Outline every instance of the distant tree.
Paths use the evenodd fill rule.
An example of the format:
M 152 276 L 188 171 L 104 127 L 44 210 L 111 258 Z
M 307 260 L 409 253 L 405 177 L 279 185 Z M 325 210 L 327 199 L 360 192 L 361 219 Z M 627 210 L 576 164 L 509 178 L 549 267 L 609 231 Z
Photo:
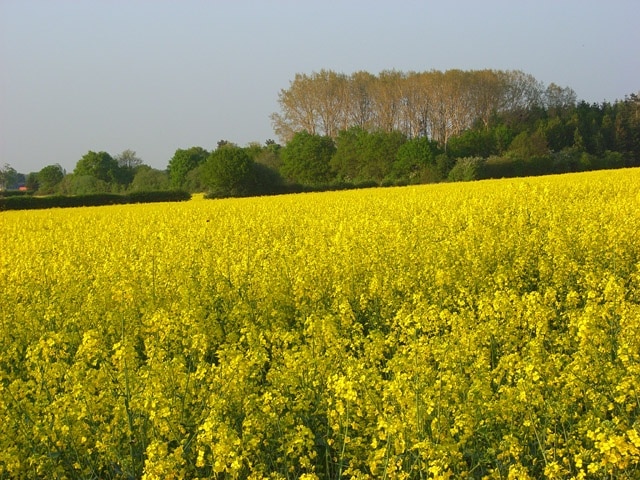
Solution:
M 607 112 L 603 116 L 600 130 L 602 137 L 602 148 L 604 151 L 611 150 L 615 147 L 615 130 L 614 123 L 612 118 L 612 114 Z
M 575 128 L 573 137 L 574 141 L 573 144 L 573 148 L 577 151 L 586 151 L 586 147 L 584 138 L 579 129 Z
M 502 71 L 498 73 L 504 89 L 499 110 L 506 114 L 507 118 L 514 119 L 522 118 L 522 113 L 533 110 L 543 105 L 544 88 L 541 82 L 531 75 L 518 70 L 511 71 Z
M 600 160 L 602 168 L 612 169 L 615 168 L 620 168 L 625 166 L 625 162 L 623 154 L 619 152 L 606 151 L 603 156 L 604 157 Z
M 103 151 L 99 152 L 88 151 L 77 163 L 73 173 L 77 177 L 90 176 L 107 184 L 114 183 L 123 183 L 120 168 L 117 161 L 111 157 L 108 153 Z
M 260 195 L 276 193 L 280 192 L 282 188 L 283 180 L 278 170 L 269 166 L 269 165 L 257 162 L 254 162 L 253 166 L 252 177 L 253 185 L 252 190 L 252 194 Z
M 365 146 L 369 132 L 361 127 L 357 126 L 348 129 L 340 131 L 335 141 L 336 150 L 330 161 L 331 167 L 339 179 L 343 181 L 352 182 L 358 180 L 362 169 L 367 160 L 365 150 Z
M 53 193 L 54 189 L 63 179 L 66 173 L 62 167 L 58 164 L 45 166 L 37 174 L 37 180 L 40 193 Z
M 171 187 L 180 189 L 185 187 L 187 176 L 187 174 L 201 164 L 205 162 L 209 154 L 206 150 L 200 147 L 192 147 L 188 149 L 178 149 L 168 164 L 168 171 Z
M 169 189 L 169 179 L 168 174 L 164 171 L 158 170 L 146 165 L 140 165 L 137 169 L 129 188 L 132 191 L 160 191 Z
M 439 178 L 443 179 L 447 179 L 450 172 L 456 163 L 456 159 L 452 158 L 442 152 L 441 154 L 437 155 L 435 159 L 436 168 Z
M 22 186 L 25 186 L 26 181 L 26 177 L 25 173 L 17 172 L 15 177 L 14 180 L 13 187 L 11 188 L 18 188 Z
M 271 115 L 274 130 L 281 140 L 288 143 L 296 132 L 305 130 L 311 134 L 327 135 L 336 140 L 340 131 L 356 126 L 371 132 L 398 130 L 408 138 L 427 136 L 446 150 L 449 139 L 478 124 L 489 130 L 496 116 L 500 116 L 507 125 L 512 126 L 527 122 L 529 128 L 546 114 L 546 108 L 552 109 L 554 115 L 570 110 L 575 102 L 575 94 L 573 90 L 552 84 L 547 88 L 532 76 L 520 71 L 474 70 L 469 71 L 455 70 L 405 73 L 393 70 L 382 71 L 377 76 L 364 72 L 357 72 L 349 76 L 332 71 L 323 70 L 309 74 L 296 74 L 288 89 L 281 90 L 278 96 L 280 111 Z
M 348 101 L 346 105 L 346 116 L 349 126 L 359 127 L 363 129 L 368 129 L 373 125 L 374 117 L 374 102 L 373 91 L 377 78 L 373 75 L 364 71 L 359 71 L 354 73 L 349 77 L 349 81 L 347 89 L 347 95 Z
M 122 168 L 133 170 L 142 165 L 142 160 L 136 156 L 136 152 L 129 149 L 127 149 L 115 157 L 116 160 L 119 166 Z
M 629 159 L 631 165 L 636 165 L 640 164 L 640 92 L 626 97 L 624 101 L 617 102 L 616 107 L 617 114 L 614 124 L 614 139 L 615 150 L 624 153 Z
M 266 146 L 253 158 L 256 163 L 264 165 L 277 172 L 280 170 L 282 163 L 280 152 L 282 147 L 278 144 L 273 141 L 272 140 L 270 144 L 267 140 Z
M 204 182 L 210 189 L 213 193 L 223 196 L 241 196 L 251 194 L 253 179 L 252 177 L 253 161 L 244 149 L 233 145 L 223 145 L 210 154 L 203 166 L 201 175 Z
M 493 154 L 497 153 L 496 138 L 493 131 L 482 128 L 474 128 L 466 130 L 460 134 L 450 138 L 447 145 L 447 154 L 453 158 L 472 157 L 487 157 Z
M 395 160 L 392 166 L 392 175 L 397 178 L 411 179 L 418 176 L 421 170 L 428 166 L 435 166 L 435 159 L 439 150 L 436 143 L 430 140 L 426 137 L 419 137 L 408 141 L 399 147 Z
M 267 147 L 258 142 L 250 142 L 243 148 L 250 158 L 255 161 L 257 157 L 261 155 L 261 154 Z
M 206 161 L 195 168 L 188 172 L 184 185 L 183 190 L 193 193 L 205 192 L 208 191 L 208 187 L 203 177 L 203 173 Z
M 476 180 L 478 179 L 485 160 L 479 157 L 465 157 L 457 160 L 456 163 L 450 171 L 448 176 L 448 180 L 453 182 L 470 181 Z
M 306 131 L 313 135 L 316 133 L 318 120 L 317 117 L 314 92 L 315 90 L 314 81 L 311 76 L 304 74 L 296 74 L 294 79 L 290 84 L 289 89 L 282 89 L 278 95 L 278 102 L 280 105 L 281 113 L 273 113 L 271 117 L 274 130 L 280 139 L 286 143 L 292 140 L 296 132 Z
M 71 195 L 84 195 L 98 193 L 108 193 L 112 191 L 112 185 L 92 175 L 80 175 L 74 174 L 72 175 L 67 175 L 60 184 L 59 189 L 60 193 Z
M 39 190 L 38 173 L 36 172 L 31 172 L 27 175 L 26 179 L 26 183 L 25 185 L 28 190 L 33 192 Z
M 369 181 L 380 182 L 391 174 L 393 165 L 399 149 L 407 140 L 404 134 L 399 131 L 394 130 L 390 131 L 377 131 L 365 136 L 364 151 L 367 160 L 361 167 L 359 175 L 361 181 Z
M 553 151 L 559 151 L 572 145 L 574 140 L 574 135 L 575 127 L 569 124 L 558 116 L 554 116 L 541 123 L 538 127 L 538 131 L 544 136 L 550 149 Z
M 14 187 L 17 178 L 17 174 L 16 170 L 7 163 L 5 163 L 0 169 L 0 190 L 5 190 Z
M 394 130 L 398 130 L 401 123 L 401 106 L 403 102 L 403 86 L 405 75 L 404 73 L 396 70 L 385 70 L 380 72 L 375 83 L 371 85 L 370 91 L 374 99 L 372 103 L 372 110 L 376 123 L 375 130 L 380 130 L 386 132 L 390 132 Z
M 305 130 L 295 134 L 291 140 L 282 150 L 282 162 L 281 173 L 289 180 L 309 185 L 316 185 L 330 182 L 333 178 L 330 165 L 330 161 L 336 150 L 333 140 L 329 137 L 312 134 Z
M 548 155 L 549 149 L 546 139 L 543 134 L 538 131 L 530 133 L 526 132 L 522 132 L 515 137 L 511 143 L 508 153 L 509 156 L 527 159 L 525 158 Z
M 496 152 L 501 155 L 507 151 L 515 135 L 512 129 L 507 125 L 503 124 L 499 124 L 492 128 L 493 136 L 494 134 L 495 142 Z
M 119 183 L 126 185 L 130 185 L 138 168 L 142 165 L 142 160 L 137 156 L 135 151 L 127 149 L 115 157 L 119 167 Z
M 547 87 L 544 93 L 544 105 L 551 116 L 561 115 L 575 106 L 577 97 L 575 91 L 568 87 L 561 87 L 554 83 L 550 83 Z

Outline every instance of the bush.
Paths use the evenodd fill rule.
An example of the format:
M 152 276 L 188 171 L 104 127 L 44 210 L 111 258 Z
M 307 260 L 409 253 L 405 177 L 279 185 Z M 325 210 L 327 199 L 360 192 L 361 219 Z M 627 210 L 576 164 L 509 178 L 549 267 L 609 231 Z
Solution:
M 279 172 L 274 168 L 264 164 L 254 162 L 252 165 L 252 170 L 251 174 L 252 180 L 252 193 L 256 195 L 268 195 L 280 192 L 283 184 L 283 180 Z
M 491 178 L 508 178 L 524 176 L 524 162 L 520 157 L 508 156 L 490 156 L 483 164 L 478 178 L 488 179 Z
M 623 155 L 619 152 L 610 151 L 606 151 L 603 156 L 599 163 L 600 167 L 604 169 L 609 169 L 622 168 L 626 166 L 625 161 Z
M 129 187 L 129 191 L 146 191 L 144 192 L 153 191 L 169 190 L 169 175 L 164 171 L 154 169 L 146 165 L 141 165 L 137 170 Z
M 411 179 L 411 183 L 426 184 L 439 182 L 448 175 L 448 170 L 446 175 L 443 176 L 441 168 L 437 165 L 427 165 L 420 169 L 416 178 Z
M 485 162 L 485 160 L 479 157 L 466 157 L 458 160 L 449 173 L 448 180 L 453 182 L 466 181 L 471 181 L 479 179 L 479 175 L 482 167 Z
M 232 196 L 245 196 L 251 194 L 254 182 L 253 174 L 253 167 L 254 161 L 250 158 L 245 149 L 231 145 L 224 145 L 211 153 L 206 161 L 201 168 L 201 176 L 204 183 L 213 194 L 221 197 Z

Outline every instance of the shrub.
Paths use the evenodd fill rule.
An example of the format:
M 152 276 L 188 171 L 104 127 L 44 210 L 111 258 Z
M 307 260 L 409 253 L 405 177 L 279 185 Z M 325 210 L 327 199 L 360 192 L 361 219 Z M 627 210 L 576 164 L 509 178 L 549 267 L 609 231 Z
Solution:
M 466 157 L 457 160 L 456 163 L 449 173 L 448 180 L 453 182 L 466 181 L 471 181 L 479 179 L 479 175 L 482 167 L 485 162 L 484 159 L 477 157 Z

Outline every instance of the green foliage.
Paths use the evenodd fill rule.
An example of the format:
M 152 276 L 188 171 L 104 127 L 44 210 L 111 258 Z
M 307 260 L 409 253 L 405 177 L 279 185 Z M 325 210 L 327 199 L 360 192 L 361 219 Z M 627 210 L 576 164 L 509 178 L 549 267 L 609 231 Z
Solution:
M 252 177 L 254 163 L 245 149 L 231 145 L 224 145 L 212 152 L 204 165 L 202 169 L 202 177 L 206 186 L 209 187 L 210 191 L 218 196 L 243 196 L 249 194 L 252 190 L 254 180 Z
M 431 172 L 436 163 L 436 156 L 439 151 L 437 144 L 426 137 L 418 137 L 405 142 L 398 148 L 395 161 L 392 168 L 392 173 L 395 178 L 415 179 L 420 177 L 421 173 Z M 435 181 L 440 179 L 436 177 L 431 178 Z M 438 173 L 436 168 L 435 173 Z
M 38 173 L 36 172 L 32 172 L 27 175 L 25 185 L 28 190 L 29 191 L 34 192 L 39 189 Z
M 252 166 L 252 170 L 251 175 L 253 184 L 251 194 L 260 195 L 266 195 L 278 193 L 282 193 L 283 184 L 283 180 L 278 170 L 262 163 L 254 162 Z
M 448 175 L 448 180 L 452 182 L 472 181 L 480 178 L 480 172 L 485 160 L 479 157 L 466 157 L 458 159 Z
M 380 182 L 385 178 L 391 175 L 393 166 L 400 147 L 406 142 L 406 138 L 404 134 L 398 131 L 385 132 L 381 131 L 377 131 L 369 134 L 365 137 L 364 154 L 367 161 L 361 166 L 359 180 Z
M 73 173 L 77 177 L 92 177 L 97 180 L 106 184 L 115 183 L 124 183 L 123 173 L 120 168 L 117 161 L 111 157 L 108 153 L 103 151 L 99 152 L 88 151 L 77 163 Z
M 206 161 L 209 154 L 206 150 L 200 147 L 192 147 L 188 149 L 177 149 L 168 165 L 168 170 L 170 181 L 172 188 L 180 189 L 185 187 L 188 173 Z
M 406 137 L 399 131 L 386 132 L 380 131 L 371 132 L 359 127 L 353 127 L 339 133 L 336 140 L 336 151 L 331 160 L 331 166 L 338 179 L 349 182 L 353 181 L 357 182 L 370 181 L 379 183 L 388 176 L 395 178 L 417 171 L 418 166 L 414 169 L 414 163 L 422 161 L 431 154 L 424 150 L 430 147 L 425 145 L 416 147 L 412 153 L 407 151 L 399 164 L 396 159 L 399 150 L 406 141 Z
M 68 175 L 61 181 L 57 189 L 59 193 L 66 195 L 86 195 L 111 192 L 111 186 L 109 183 L 99 179 L 92 175 L 85 174 L 81 175 L 73 173 L 75 174 Z
M 456 159 L 450 157 L 446 154 L 443 153 L 436 156 L 436 159 L 435 159 L 437 171 L 440 178 L 444 179 L 448 178 L 449 173 L 456 163 Z
M 559 151 L 572 145 L 574 138 L 574 132 L 575 128 L 559 117 L 552 117 L 546 121 L 540 122 L 538 126 L 538 130 L 545 138 L 549 147 L 552 151 Z
M 482 128 L 484 129 L 470 129 L 457 136 L 450 138 L 447 144 L 447 154 L 453 158 L 472 157 L 487 157 L 498 152 L 498 150 L 495 132 Z
M 346 183 L 368 181 L 391 185 L 401 182 L 416 183 L 428 183 L 447 178 L 457 159 L 474 157 L 487 159 L 479 170 L 473 174 L 465 173 L 468 162 L 461 162 L 453 173 L 453 178 L 496 178 L 539 175 L 640 165 L 640 125 L 639 121 L 640 101 L 637 94 L 614 104 L 591 105 L 581 102 L 576 104 L 573 91 L 552 84 L 537 101 L 506 111 L 496 111 L 458 133 L 449 136 L 446 155 L 440 154 L 436 145 L 425 137 L 407 141 L 396 135 L 369 130 L 361 126 L 355 126 L 339 132 L 335 138 L 336 150 L 330 161 L 333 172 L 338 180 Z M 389 165 L 390 152 L 396 151 L 394 161 Z
M 609 169 L 622 168 L 626 166 L 626 162 L 622 153 L 613 151 L 605 151 L 600 164 L 602 169 Z
M 289 143 L 282 150 L 281 156 L 282 160 L 281 172 L 288 180 L 309 185 L 315 185 L 329 183 L 332 179 L 330 161 L 336 150 L 333 140 L 329 137 L 310 134 L 306 130 L 295 134 Z
M 37 173 L 37 180 L 39 193 L 53 193 L 55 188 L 63 179 L 65 175 L 65 170 L 58 164 L 46 166 Z
M 4 164 L 0 169 L 0 190 L 10 189 L 11 188 L 15 188 L 15 184 L 17 176 L 16 170 L 8 164 Z
M 614 149 L 632 158 L 635 165 L 640 165 L 640 92 L 637 94 L 632 94 L 623 101 L 617 104 L 617 115 L 614 123 L 615 135 L 615 142 Z
M 169 178 L 166 172 L 155 169 L 146 165 L 141 165 L 136 170 L 136 172 L 128 189 L 133 192 L 138 191 L 154 191 L 169 190 Z
M 498 154 L 502 154 L 506 152 L 514 137 L 514 132 L 508 125 L 504 124 L 499 124 L 493 128 L 493 132 L 495 140 L 495 144 L 496 150 Z
M 133 171 L 142 165 L 142 160 L 136 156 L 136 152 L 128 149 L 119 154 L 115 158 L 121 168 L 127 169 Z
M 349 182 L 359 178 L 362 165 L 366 163 L 365 148 L 367 131 L 360 127 L 353 127 L 346 130 L 340 131 L 335 141 L 336 149 L 335 153 L 331 159 L 330 164 L 338 179 Z
M 581 152 L 573 148 L 566 148 L 561 151 L 551 154 L 552 163 L 551 170 L 552 173 L 566 173 L 578 171 L 579 167 L 579 159 Z
M 525 161 L 519 157 L 511 156 L 491 156 L 484 161 L 478 173 L 478 178 L 507 178 L 524 176 L 526 171 L 524 167 Z
M 208 189 L 203 175 L 203 171 L 205 170 L 206 161 L 188 172 L 184 184 L 184 189 L 188 191 L 193 193 L 198 192 L 206 192 Z
M 549 153 L 548 145 L 545 137 L 541 132 L 537 131 L 530 133 L 525 131 L 517 135 L 512 141 L 508 151 L 508 155 L 515 157 L 525 158 L 545 155 Z
M 282 165 L 282 161 L 280 155 L 282 147 L 281 145 L 277 144 L 272 140 L 266 143 L 265 147 L 261 149 L 261 151 L 256 153 L 255 157 L 252 157 L 255 162 L 266 166 L 275 171 L 279 171 Z

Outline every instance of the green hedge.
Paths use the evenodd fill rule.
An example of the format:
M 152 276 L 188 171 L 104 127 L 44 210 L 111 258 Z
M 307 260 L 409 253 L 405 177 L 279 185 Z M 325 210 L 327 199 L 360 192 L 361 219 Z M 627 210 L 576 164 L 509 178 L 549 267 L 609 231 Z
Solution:
M 117 204 L 145 203 L 162 202 L 172 202 L 189 200 L 191 196 L 188 192 L 180 191 L 150 191 L 148 192 L 133 192 L 129 194 L 96 194 L 72 196 L 63 196 L 59 195 L 42 197 L 26 196 L 13 196 L 0 198 L 0 210 L 14 210 L 59 208 L 112 205 Z
M 11 197 L 26 196 L 33 195 L 34 191 L 32 190 L 0 190 L 0 198 L 7 197 Z
M 143 203 L 166 202 L 186 201 L 191 199 L 191 194 L 185 191 L 179 190 L 170 190 L 168 191 L 138 191 L 130 193 L 124 196 L 128 199 L 126 203 Z

